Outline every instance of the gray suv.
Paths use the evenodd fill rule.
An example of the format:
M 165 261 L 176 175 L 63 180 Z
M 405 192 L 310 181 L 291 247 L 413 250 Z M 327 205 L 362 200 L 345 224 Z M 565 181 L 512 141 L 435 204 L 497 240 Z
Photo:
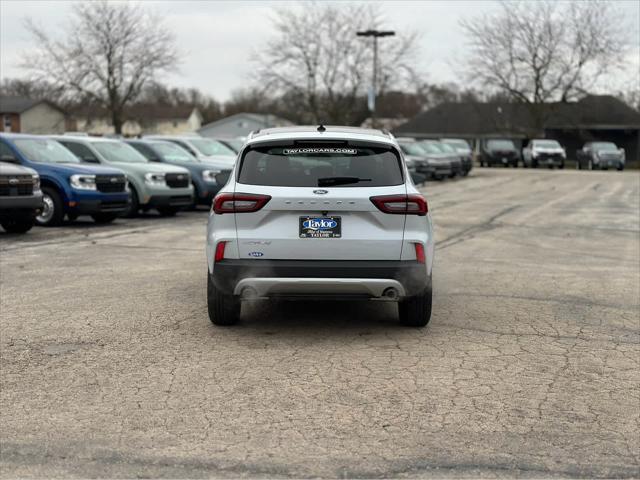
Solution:
M 125 172 L 128 180 L 131 193 L 131 202 L 128 216 L 135 216 L 140 209 L 144 211 L 155 208 L 161 214 L 167 216 L 173 215 L 178 211 L 190 206 L 193 201 L 193 188 L 189 171 L 182 167 L 160 163 L 150 162 L 134 148 L 119 140 L 90 137 L 54 136 L 53 138 L 66 147 L 84 162 L 94 163 L 114 166 Z

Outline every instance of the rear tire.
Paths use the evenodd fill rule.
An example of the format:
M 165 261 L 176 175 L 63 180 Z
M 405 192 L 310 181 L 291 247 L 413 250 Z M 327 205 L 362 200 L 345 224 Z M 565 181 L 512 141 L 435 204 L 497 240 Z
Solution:
M 1 223 L 2 226 L 6 232 L 11 233 L 22 234 L 28 232 L 33 226 L 35 220 L 31 219 L 14 219 L 6 220 Z
M 42 213 L 36 217 L 35 221 L 38 226 L 58 226 L 62 224 L 65 215 L 63 207 L 63 203 L 61 197 L 55 189 L 48 187 L 42 187 L 43 199 L 43 206 Z
M 91 215 L 96 224 L 105 224 L 113 222 L 118 216 L 118 214 L 110 213 L 98 213 Z
M 429 322 L 431 317 L 432 307 L 432 289 L 430 285 L 423 293 L 416 296 L 408 297 L 399 302 L 398 306 L 399 312 L 399 316 L 401 324 L 412 327 L 425 327 Z
M 624 164 L 623 166 L 622 164 L 618 166 L 617 169 L 619 171 L 623 171 L 624 169 Z
M 227 326 L 236 324 L 239 320 L 241 303 L 239 298 L 233 295 L 224 294 L 216 288 L 211 278 L 211 275 L 207 273 L 207 295 L 208 313 L 210 321 L 215 325 L 222 326 Z

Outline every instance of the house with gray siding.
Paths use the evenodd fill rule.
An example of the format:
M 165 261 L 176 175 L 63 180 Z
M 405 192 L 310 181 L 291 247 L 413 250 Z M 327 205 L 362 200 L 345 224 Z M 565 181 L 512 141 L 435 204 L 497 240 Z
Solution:
M 57 134 L 65 132 L 67 125 L 67 116 L 65 112 L 53 103 L 45 100 L 38 100 L 25 97 L 9 96 L 0 96 L 0 118 L 2 118 L 2 132 L 38 134 Z
M 266 128 L 287 126 L 294 125 L 290 121 L 274 115 L 253 113 L 239 113 L 207 124 L 201 127 L 198 132 L 202 137 L 221 138 L 232 138 L 245 137 L 253 131 Z

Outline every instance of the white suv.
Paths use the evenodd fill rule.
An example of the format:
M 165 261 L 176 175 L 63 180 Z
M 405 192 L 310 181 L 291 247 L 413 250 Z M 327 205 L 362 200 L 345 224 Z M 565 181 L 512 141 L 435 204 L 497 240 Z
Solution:
M 238 322 L 241 301 L 269 298 L 305 299 L 365 299 L 398 302 L 401 322 L 411 326 L 425 326 L 430 319 L 432 302 L 432 271 L 434 248 L 432 225 L 427 203 L 411 181 L 400 148 L 392 135 L 380 131 L 346 127 L 289 127 L 262 130 L 250 136 L 242 150 L 229 180 L 214 199 L 207 230 L 208 290 L 208 310 L 211 321 L 217 325 L 229 325 Z

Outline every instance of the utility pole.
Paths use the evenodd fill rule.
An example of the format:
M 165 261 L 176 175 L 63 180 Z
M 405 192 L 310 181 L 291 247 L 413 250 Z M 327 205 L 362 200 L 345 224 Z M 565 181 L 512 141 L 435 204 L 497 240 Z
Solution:
M 373 66 L 372 85 L 370 93 L 371 97 L 369 101 L 369 106 L 371 113 L 371 127 L 375 129 L 376 123 L 375 104 L 375 100 L 377 92 L 377 76 L 378 38 L 380 37 L 395 36 L 395 31 L 384 31 L 369 29 L 370 30 L 356 32 L 357 36 L 364 37 L 373 37 Z

